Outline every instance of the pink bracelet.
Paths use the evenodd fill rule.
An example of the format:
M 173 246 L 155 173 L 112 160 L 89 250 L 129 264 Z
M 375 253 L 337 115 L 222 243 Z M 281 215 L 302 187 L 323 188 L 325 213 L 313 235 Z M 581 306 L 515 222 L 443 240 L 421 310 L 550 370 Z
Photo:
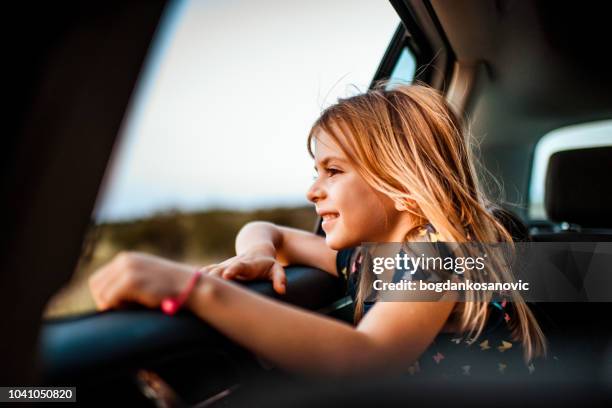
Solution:
M 177 313 L 186 301 L 198 282 L 202 275 L 201 269 L 198 269 L 192 276 L 187 286 L 178 296 L 174 297 L 167 297 L 162 300 L 161 304 L 161 308 L 163 312 L 167 315 L 171 316 Z

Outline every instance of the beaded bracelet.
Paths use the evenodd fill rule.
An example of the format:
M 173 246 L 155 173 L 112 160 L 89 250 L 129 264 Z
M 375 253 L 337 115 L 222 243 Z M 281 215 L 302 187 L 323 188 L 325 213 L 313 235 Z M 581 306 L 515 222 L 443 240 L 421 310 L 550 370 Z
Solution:
M 202 275 L 201 269 L 198 269 L 192 276 L 187 286 L 178 296 L 174 297 L 167 297 L 162 300 L 161 304 L 161 308 L 163 312 L 167 315 L 171 316 L 177 313 L 186 301 L 198 282 Z

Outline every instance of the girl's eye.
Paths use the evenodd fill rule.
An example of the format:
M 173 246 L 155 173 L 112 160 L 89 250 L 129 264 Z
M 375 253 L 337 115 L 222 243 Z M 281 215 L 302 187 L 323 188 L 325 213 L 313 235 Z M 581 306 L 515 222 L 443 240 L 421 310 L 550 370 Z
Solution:
M 341 173 L 341 170 L 334 168 L 327 168 L 326 171 L 330 176 L 330 177 L 335 175 Z
M 325 174 L 329 177 L 332 177 L 342 172 L 341 170 L 334 168 L 325 168 L 324 170 Z M 315 172 L 312 176 L 313 180 L 317 180 L 319 176 L 318 172 Z

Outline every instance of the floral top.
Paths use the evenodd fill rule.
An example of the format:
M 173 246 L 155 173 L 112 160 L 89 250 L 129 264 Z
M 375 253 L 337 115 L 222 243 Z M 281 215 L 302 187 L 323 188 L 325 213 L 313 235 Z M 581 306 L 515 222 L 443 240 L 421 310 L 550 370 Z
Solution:
M 503 302 L 490 302 L 489 307 L 489 317 L 485 327 L 479 337 L 470 339 L 465 335 L 457 333 L 439 333 L 432 343 L 416 362 L 407 369 L 407 374 L 435 378 L 472 377 L 489 378 L 493 375 L 518 376 L 530 375 L 535 373 L 537 361 L 525 365 L 521 343 L 513 339 L 508 324 L 514 317 L 514 309 L 511 302 Z M 340 277 L 345 282 L 347 293 L 355 302 L 358 277 L 363 257 L 357 247 L 344 249 L 338 252 L 336 262 Z M 432 242 L 439 241 L 439 236 L 429 224 L 420 231 L 419 235 Z M 364 314 L 368 312 L 375 302 L 364 301 Z

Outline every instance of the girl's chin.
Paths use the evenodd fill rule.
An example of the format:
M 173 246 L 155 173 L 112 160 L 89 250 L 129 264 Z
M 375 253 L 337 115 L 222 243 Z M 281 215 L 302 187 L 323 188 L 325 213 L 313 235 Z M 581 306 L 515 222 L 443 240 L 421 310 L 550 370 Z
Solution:
M 334 234 L 327 234 L 325 238 L 327 246 L 331 249 L 335 250 L 339 250 L 343 248 L 340 241 L 334 238 L 337 238 L 332 235 Z
M 343 249 L 352 247 L 360 245 L 358 244 L 353 244 L 351 240 L 348 239 L 348 237 L 342 237 L 338 235 L 340 234 L 336 234 L 332 233 L 326 235 L 325 240 L 326 238 L 326 243 L 329 248 L 337 251 Z

